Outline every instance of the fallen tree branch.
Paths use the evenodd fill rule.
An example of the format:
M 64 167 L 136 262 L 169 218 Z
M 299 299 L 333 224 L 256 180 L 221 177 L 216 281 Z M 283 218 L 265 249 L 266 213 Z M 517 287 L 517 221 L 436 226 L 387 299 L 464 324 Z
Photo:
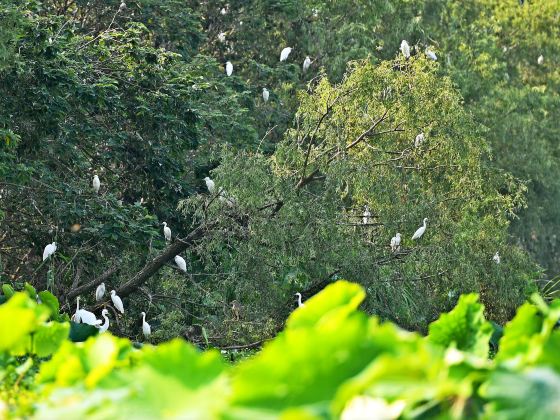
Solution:
M 93 289 L 100 284 L 104 282 L 111 276 L 121 268 L 116 264 L 110 268 L 98 277 L 90 282 L 69 291 L 66 297 L 67 300 L 71 300 L 80 295 L 88 291 Z

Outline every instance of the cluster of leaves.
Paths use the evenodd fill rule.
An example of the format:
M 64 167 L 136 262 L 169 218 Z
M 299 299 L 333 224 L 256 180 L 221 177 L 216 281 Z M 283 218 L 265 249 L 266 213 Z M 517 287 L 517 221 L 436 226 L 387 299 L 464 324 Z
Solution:
M 2 375 L 19 375 L 13 389 L 3 387 L 0 394 L 0 412 L 6 416 L 35 414 L 37 418 L 100 418 L 151 417 L 257 419 L 282 417 L 288 419 L 365 418 L 374 415 L 378 418 L 475 418 L 542 419 L 558 417 L 557 397 L 560 393 L 560 367 L 556 355 L 560 348 L 560 332 L 554 328 L 560 316 L 560 301 L 555 301 L 549 307 L 536 295 L 521 307 L 514 319 L 505 326 L 495 358 L 487 359 L 493 328 L 483 315 L 483 308 L 475 294 L 461 296 L 455 309 L 432 323 L 427 337 L 405 331 L 390 323 L 385 323 L 358 310 L 365 297 L 364 289 L 355 284 L 339 280 L 291 314 L 283 331 L 254 356 L 235 365 L 228 365 L 216 350 L 201 352 L 179 339 L 154 347 L 146 345 L 137 351 L 128 340 L 104 334 L 78 344 L 62 340 L 68 329 L 67 323 L 46 322 L 51 310 L 36 303 L 24 293 L 17 294 L 0 307 L 0 350 Z M 38 361 L 36 368 L 22 381 L 23 372 Z M 60 334 L 43 334 L 54 327 Z M 40 361 L 37 356 L 50 356 L 48 360 Z M 39 345 L 29 348 L 30 339 Z M 14 389 L 20 392 L 14 402 Z

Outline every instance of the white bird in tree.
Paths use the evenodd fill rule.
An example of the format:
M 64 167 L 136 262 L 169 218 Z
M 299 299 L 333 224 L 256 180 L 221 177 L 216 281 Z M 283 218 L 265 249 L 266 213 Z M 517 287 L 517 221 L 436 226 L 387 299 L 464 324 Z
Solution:
M 123 314 L 124 314 L 124 308 L 123 303 L 120 297 L 117 295 L 115 290 L 113 290 L 109 293 L 111 293 L 111 299 L 116 309 Z
M 105 322 L 102 325 L 98 326 L 99 330 L 99 333 L 102 333 L 107 331 L 109 327 L 109 320 L 107 316 L 107 314 L 110 312 L 106 309 L 103 309 L 102 313 L 102 317 L 103 317 Z
M 105 285 L 106 284 L 102 283 L 96 288 L 95 297 L 96 301 L 100 301 L 103 297 L 105 295 L 106 289 Z
M 425 53 L 428 58 L 434 61 L 437 61 L 437 55 L 432 51 L 428 49 L 427 49 Z
M 99 193 L 100 185 L 100 180 L 97 174 L 93 177 L 92 185 L 95 192 L 97 194 Z
M 164 227 L 163 230 L 164 236 L 166 240 L 167 241 L 171 241 L 172 236 L 171 233 L 171 229 L 168 227 L 166 222 L 164 222 L 162 223 Z
M 297 296 L 298 302 L 297 300 L 298 306 L 298 307 L 302 307 L 306 305 L 302 302 L 302 297 L 301 293 L 298 292 L 294 295 Z
M 228 77 L 232 75 L 233 71 L 233 64 L 229 61 L 227 61 L 225 67 L 226 73 Z
M 369 220 L 371 216 L 371 213 L 368 206 L 366 205 L 364 206 L 363 219 L 363 225 L 368 224 Z
M 407 41 L 406 40 L 402 40 L 400 47 L 400 49 L 405 58 L 408 59 L 410 56 L 410 47 Z
M 288 58 L 292 50 L 292 48 L 290 47 L 285 47 L 281 52 L 280 57 L 280 61 L 286 61 Z
M 304 72 L 308 70 L 311 65 L 311 60 L 309 56 L 307 56 L 304 61 L 303 64 L 303 70 Z
M 392 252 L 395 252 L 399 250 L 400 248 L 401 239 L 401 235 L 400 233 L 396 233 L 396 235 L 391 239 L 390 244 Z
M 186 262 L 181 256 L 177 255 L 174 258 L 174 260 L 176 264 L 179 268 L 182 271 L 186 273 L 186 271 L 187 273 Z
M 537 60 L 537 62 L 539 65 L 543 65 L 544 61 L 544 59 L 543 55 L 540 55 Z
M 496 264 L 500 264 L 501 260 L 499 253 L 500 252 L 496 252 L 494 256 L 493 255 L 493 260 Z
M 269 98 L 269 92 L 267 88 L 263 88 L 262 95 L 264 102 L 268 102 Z
M 427 225 L 428 218 L 424 218 L 423 221 L 423 226 L 417 229 L 412 238 L 412 240 L 415 240 L 421 238 L 424 233 L 425 233 Z
M 208 190 L 210 194 L 214 193 L 215 189 L 215 184 L 213 180 L 208 177 L 205 177 L 204 180 L 206 184 Z
M 123 13 L 127 8 L 126 3 L 123 1 L 122 1 L 119 7 L 118 11 L 119 13 Z
M 419 147 L 424 141 L 424 133 L 423 132 L 419 134 L 418 134 L 415 139 L 414 145 L 415 147 Z
M 79 304 L 80 296 L 77 299 L 77 306 L 76 311 L 72 317 L 72 321 L 79 323 L 84 323 L 89 325 L 96 326 L 101 325 L 102 321 L 97 319 L 94 313 L 83 309 L 79 309 Z
M 141 312 L 141 314 L 143 318 L 142 331 L 144 336 L 147 338 L 151 335 L 151 328 L 149 324 L 149 323 L 146 322 L 146 316 L 145 312 Z
M 221 43 L 225 42 L 226 38 L 226 34 L 223 32 L 222 32 L 218 34 L 218 39 Z
M 44 261 L 56 252 L 57 248 L 56 242 L 52 242 L 52 243 L 45 246 L 43 253 L 43 261 Z

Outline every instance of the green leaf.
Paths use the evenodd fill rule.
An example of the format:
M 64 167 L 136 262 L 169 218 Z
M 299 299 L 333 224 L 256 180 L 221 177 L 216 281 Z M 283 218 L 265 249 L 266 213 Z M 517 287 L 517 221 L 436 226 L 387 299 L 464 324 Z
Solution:
M 0 306 L 0 351 L 16 351 L 18 354 L 24 351 L 28 343 L 28 335 L 35 330 L 39 323 L 46 319 L 46 313 L 35 310 L 36 304 L 24 293 L 16 293 L 8 302 Z
M 38 327 L 33 337 L 33 353 L 40 357 L 45 357 L 50 355 L 55 352 L 68 337 L 70 326 L 68 323 L 49 322 Z
M 439 319 L 430 324 L 429 331 L 428 340 L 433 343 L 445 347 L 454 346 L 459 350 L 472 353 L 480 357 L 484 358 L 488 357 L 490 339 L 493 333 L 492 325 L 484 318 L 484 306 L 478 302 L 478 295 L 474 294 L 469 294 L 461 296 L 457 305 L 452 311 L 446 314 L 442 314 Z
M 96 327 L 87 324 L 81 323 L 76 323 L 72 321 L 70 323 L 69 339 L 74 342 L 81 342 L 86 341 L 89 337 L 97 335 L 99 331 Z
M 50 309 L 51 313 L 51 317 L 56 320 L 58 320 L 59 312 L 59 304 L 58 300 L 51 292 L 47 291 L 42 291 L 38 294 L 42 303 Z
M 7 284 L 3 284 L 2 287 L 3 294 L 9 299 L 14 295 L 15 291 L 11 285 Z
M 24 284 L 24 288 L 28 295 L 31 299 L 35 300 L 37 295 L 36 289 L 30 284 L 27 282 Z

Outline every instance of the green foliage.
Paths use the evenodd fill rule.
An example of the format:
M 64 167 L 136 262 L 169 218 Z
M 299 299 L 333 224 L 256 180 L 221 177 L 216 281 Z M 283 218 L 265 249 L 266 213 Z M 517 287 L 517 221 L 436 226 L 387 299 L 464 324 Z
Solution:
M 150 417 L 170 416 L 184 418 L 232 419 L 293 418 L 325 419 L 332 418 L 361 418 L 373 412 L 393 418 L 527 418 L 548 418 L 557 412 L 556 399 L 560 392 L 559 366 L 550 359 L 530 357 L 543 349 L 558 354 L 560 340 L 549 340 L 557 333 L 549 327 L 559 317 L 560 300 L 548 307 L 535 297 L 535 305 L 527 303 L 520 310 L 515 320 L 506 326 L 500 349 L 494 361 L 480 351 L 489 342 L 488 326 L 476 295 L 462 295 L 456 308 L 432 324 L 430 335 L 426 338 L 368 316 L 356 308 L 365 297 L 365 291 L 356 284 L 340 281 L 331 285 L 291 314 L 285 329 L 256 355 L 233 366 L 226 365 L 216 350 L 201 352 L 181 340 L 135 349 L 130 341 L 105 334 L 91 338 L 84 343 L 58 342 L 50 360 L 33 358 L 31 349 L 20 358 L 11 358 L 7 355 L 18 350 L 16 341 L 0 350 L 0 372 L 3 378 L 10 378 L 13 371 L 19 397 L 15 398 L 12 388 L 0 387 L 0 397 L 10 405 L 2 407 L 5 415 L 33 415 L 38 418 L 85 417 L 101 418 Z M 41 321 L 42 306 L 20 292 L 0 308 L 1 313 L 34 320 L 36 327 L 64 328 L 67 324 Z M 520 332 L 518 324 L 541 317 L 542 330 Z M 457 347 L 462 343 L 455 339 L 459 326 L 479 344 Z M 50 352 L 48 334 L 45 329 L 43 349 Z M 545 342 L 529 341 L 537 334 L 546 336 Z M 1 337 L 10 329 L 0 323 Z

